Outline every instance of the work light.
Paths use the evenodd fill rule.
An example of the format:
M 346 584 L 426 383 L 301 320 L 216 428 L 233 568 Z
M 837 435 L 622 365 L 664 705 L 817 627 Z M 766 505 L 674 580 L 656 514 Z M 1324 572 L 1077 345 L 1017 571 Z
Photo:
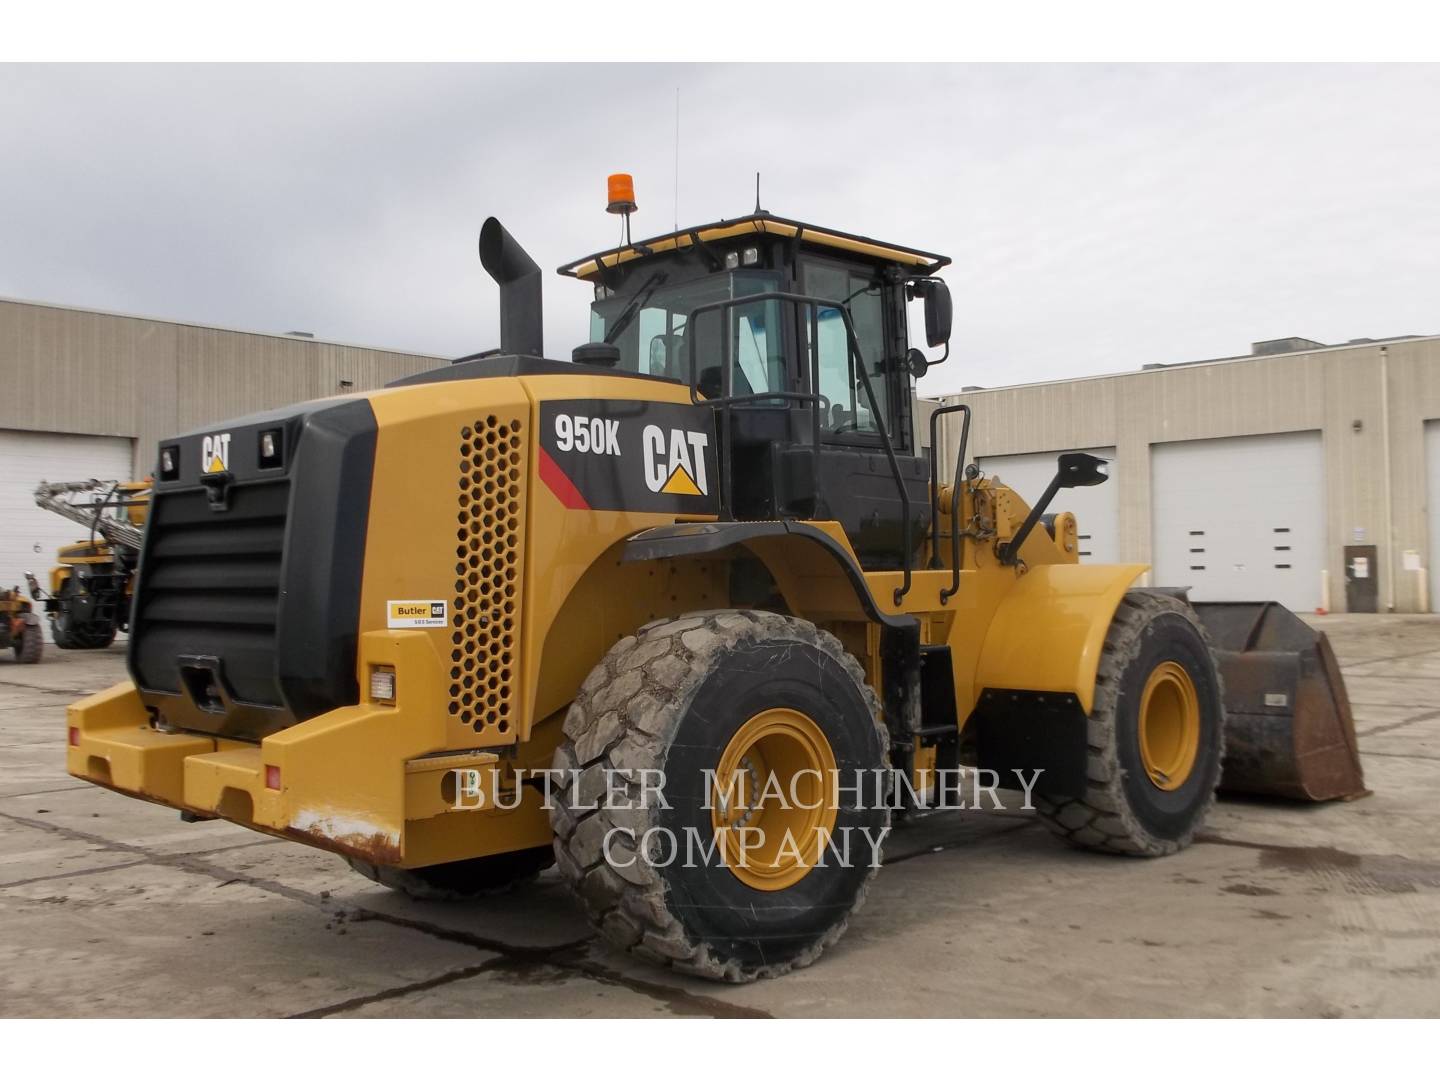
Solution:
M 396 673 L 393 667 L 372 667 L 370 673 L 370 697 L 377 702 L 389 704 L 394 704 L 396 697 Z
M 271 429 L 261 432 L 259 439 L 260 468 L 274 468 L 281 465 L 282 441 L 280 429 Z

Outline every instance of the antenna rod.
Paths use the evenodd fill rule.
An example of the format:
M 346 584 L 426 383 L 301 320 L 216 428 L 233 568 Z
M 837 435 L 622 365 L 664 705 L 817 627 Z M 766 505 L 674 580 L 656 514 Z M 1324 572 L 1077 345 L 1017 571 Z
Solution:
M 678 187 L 680 122 L 680 89 L 677 85 L 675 95 L 675 126 L 674 149 L 674 229 L 678 233 Z

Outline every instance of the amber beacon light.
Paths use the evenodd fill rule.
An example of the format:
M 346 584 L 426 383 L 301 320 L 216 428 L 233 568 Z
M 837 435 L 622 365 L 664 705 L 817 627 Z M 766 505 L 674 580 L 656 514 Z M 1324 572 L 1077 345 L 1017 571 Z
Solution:
M 638 209 L 635 199 L 633 178 L 631 174 L 619 173 L 608 176 L 607 183 L 608 202 L 607 213 L 628 215 Z

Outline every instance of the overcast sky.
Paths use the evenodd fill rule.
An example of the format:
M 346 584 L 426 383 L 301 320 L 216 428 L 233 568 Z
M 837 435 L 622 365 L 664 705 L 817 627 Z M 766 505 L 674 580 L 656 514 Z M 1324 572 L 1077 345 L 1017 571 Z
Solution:
M 604 213 L 605 175 L 624 170 L 636 175 L 636 237 L 670 230 L 675 220 L 675 93 L 680 88 L 679 221 L 693 225 L 750 211 L 756 170 L 769 211 L 945 253 L 957 313 L 953 358 L 921 383 L 927 394 L 1243 353 L 1257 340 L 1298 334 L 1333 344 L 1357 337 L 1440 331 L 1440 66 L 904 66 L 612 66 L 0 67 L 0 295 L 269 331 L 307 330 L 325 338 L 454 356 L 497 344 L 497 293 L 475 257 L 479 223 L 495 213 L 545 269 L 547 353 L 563 358 L 586 335 L 589 288 L 549 273 L 556 265 L 615 243 L 618 221 Z

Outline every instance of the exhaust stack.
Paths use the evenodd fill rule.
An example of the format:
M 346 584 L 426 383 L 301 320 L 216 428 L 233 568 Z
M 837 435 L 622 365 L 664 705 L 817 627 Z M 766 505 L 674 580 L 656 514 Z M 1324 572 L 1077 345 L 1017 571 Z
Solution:
M 484 268 L 500 287 L 500 349 L 507 354 L 543 356 L 543 330 L 541 273 L 538 266 L 494 216 L 484 222 L 479 237 L 479 256 Z

